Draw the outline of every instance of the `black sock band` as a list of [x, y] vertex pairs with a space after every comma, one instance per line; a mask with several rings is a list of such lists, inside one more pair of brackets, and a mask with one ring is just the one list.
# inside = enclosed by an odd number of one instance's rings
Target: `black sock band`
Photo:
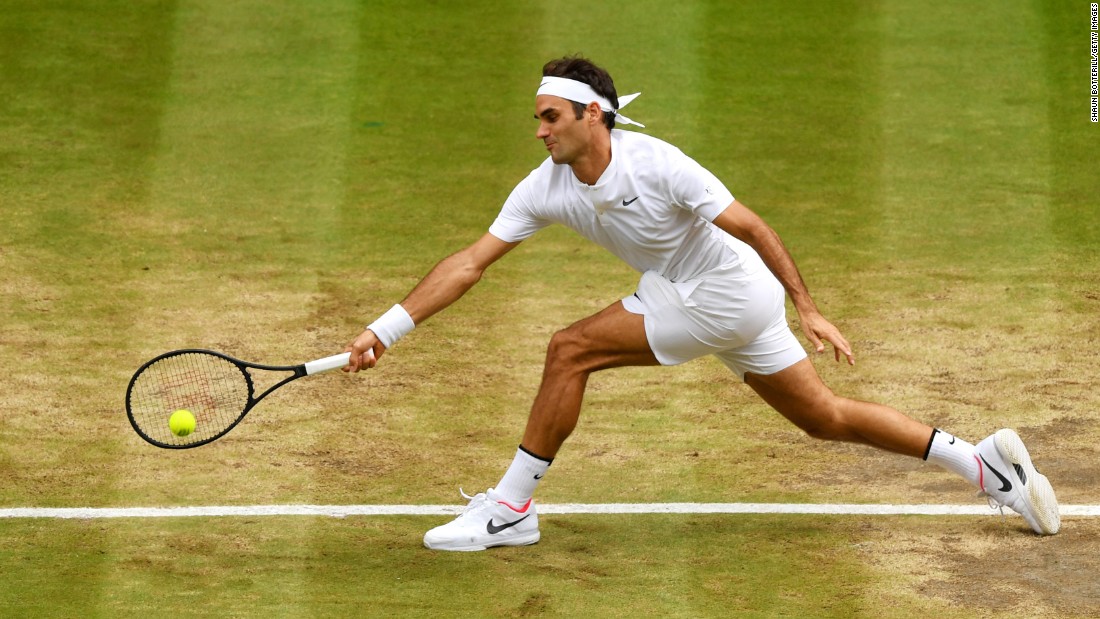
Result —
[[553, 463], [553, 458], [546, 458], [536, 454], [527, 449], [520, 443], [519, 449], [528, 455], [532, 457], [547, 463], [548, 466]]
[[927, 461], [935, 437], [939, 430], [934, 427], [922, 460]]

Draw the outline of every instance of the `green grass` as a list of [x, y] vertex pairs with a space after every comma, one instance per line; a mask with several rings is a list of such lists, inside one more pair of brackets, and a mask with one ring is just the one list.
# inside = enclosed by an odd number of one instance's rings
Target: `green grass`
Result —
[[[551, 333], [631, 292], [638, 275], [569, 231], [548, 229], [510, 254], [462, 301], [416, 330], [368, 376], [317, 376], [271, 398], [225, 440], [194, 451], [169, 454], [140, 442], [121, 413], [126, 382], [139, 363], [163, 350], [200, 345], [261, 362], [284, 363], [332, 354], [406, 292], [437, 260], [483, 234], [512, 187], [543, 159], [530, 109], [539, 67], [553, 56], [581, 51], [609, 67], [621, 92], [643, 91], [628, 114], [706, 165], [781, 232], [823, 310], [857, 346], [856, 369], [816, 362], [829, 384], [842, 393], [886, 402], [975, 441], [1004, 424], [1021, 429], [1066, 503], [1095, 503], [1096, 373], [1100, 335], [1100, 221], [1095, 212], [1097, 126], [1087, 123], [1086, 10], [1072, 3], [650, 2], [570, 8], [528, 3], [0, 1], [0, 479], [0, 506], [122, 506], [296, 503], [443, 503], [496, 482], [515, 450]], [[420, 549], [427, 518], [0, 521], [0, 615], [478, 615], [845, 616], [1091, 614], [1097, 592], [1069, 577], [1098, 567], [1080, 554], [1095, 526], [1079, 521], [1046, 545], [984, 524], [936, 519], [625, 516], [546, 516], [538, 547], [455, 557]], [[546, 502], [761, 501], [966, 502], [970, 493], [946, 473], [856, 447], [814, 443], [770, 411], [714, 361], [667, 369], [625, 369], [594, 376], [580, 423], [539, 492]], [[952, 583], [999, 590], [997, 580], [960, 568], [1007, 547], [1032, 569], [1012, 583], [1071, 582], [1041, 600], [1005, 593], [1003, 606], [960, 593]]]
[[[346, 519], [269, 518], [229, 520], [165, 519], [154, 524], [132, 519], [91, 522], [25, 522], [4, 524], [4, 573], [17, 575], [0, 596], [0, 609], [27, 616], [77, 614], [95, 608], [104, 616], [147, 616], [177, 609], [187, 614], [230, 616], [532, 616], [578, 616], [597, 608], [609, 616], [759, 616], [852, 616], [862, 607], [858, 588], [839, 588], [831, 573], [815, 569], [821, 560], [851, 575], [862, 572], [854, 552], [833, 547], [838, 531], [832, 518], [810, 521], [796, 517], [753, 518], [731, 525], [718, 516], [588, 516], [549, 520], [543, 527], [555, 543], [481, 554], [431, 554], [417, 546], [424, 518]], [[105, 553], [85, 540], [104, 537], [126, 541]], [[658, 534], [638, 539], [638, 529]], [[645, 595], [623, 596], [625, 588]]]

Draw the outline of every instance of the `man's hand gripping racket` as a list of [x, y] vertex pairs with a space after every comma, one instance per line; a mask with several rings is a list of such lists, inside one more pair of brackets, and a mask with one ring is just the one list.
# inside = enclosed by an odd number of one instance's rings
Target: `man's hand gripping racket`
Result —
[[373, 368], [386, 349], [373, 331], [367, 328], [345, 348], [345, 353], [349, 355], [348, 364], [343, 368], [345, 372], [357, 372], [363, 369]]
[[[298, 378], [340, 368], [350, 369], [351, 346], [347, 352], [293, 366], [268, 366], [242, 361], [218, 352], [198, 349], [178, 350], [163, 354], [149, 361], [139, 368], [130, 381], [126, 395], [127, 414], [133, 428], [144, 440], [159, 447], [173, 449], [192, 448], [212, 442], [228, 433], [263, 399], [277, 389]], [[182, 437], [172, 432], [168, 422], [173, 412], [181, 409], [189, 411], [195, 417], [195, 429]], [[254, 378], [265, 373], [290, 374], [257, 396]], [[357, 367], [372, 367], [376, 361], [372, 349], [358, 352]]]

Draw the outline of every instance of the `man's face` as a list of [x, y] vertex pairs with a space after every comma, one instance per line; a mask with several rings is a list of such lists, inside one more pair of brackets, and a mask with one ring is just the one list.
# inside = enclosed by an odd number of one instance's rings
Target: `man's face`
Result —
[[536, 99], [536, 119], [540, 121], [536, 136], [544, 142], [555, 164], [570, 164], [581, 154], [585, 152], [589, 144], [592, 128], [589, 121], [590, 110], [586, 110], [581, 119], [577, 120], [572, 103], [565, 99], [551, 95], [538, 95]]

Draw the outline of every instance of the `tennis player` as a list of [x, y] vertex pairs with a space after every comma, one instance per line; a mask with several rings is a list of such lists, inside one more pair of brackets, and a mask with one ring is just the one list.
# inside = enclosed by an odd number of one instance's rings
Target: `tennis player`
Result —
[[790, 296], [804, 334], [818, 354], [833, 346], [835, 359], [855, 363], [850, 343], [818, 310], [792, 259], [775, 231], [731, 194], [720, 180], [674, 146], [639, 132], [616, 129], [616, 124], [643, 126], [620, 113], [638, 94], [619, 97], [608, 73], [585, 58], [567, 57], [546, 63], [535, 99], [536, 137], [543, 142], [550, 156], [514, 189], [487, 233], [468, 247], [440, 261], [404, 300], [367, 327], [345, 350], [352, 352], [348, 372], [374, 366], [387, 350], [420, 323], [457, 300], [478, 281], [487, 268], [538, 230], [556, 223], [565, 225], [618, 256], [641, 274], [636, 293], [554, 334], [549, 342], [543, 377], [514, 460], [496, 486], [473, 497], [460, 517], [427, 532], [423, 544], [432, 549], [470, 551], [496, 546], [534, 544], [540, 537], [534, 492], [577, 422], [588, 377], [592, 372], [620, 366], [675, 365], [713, 354], [772, 407], [811, 436], [821, 439], [856, 442], [932, 462], [956, 473], [988, 496], [992, 506], [1010, 506], [1039, 534], [1056, 534], [1060, 525], [1057, 501], [1048, 479], [1037, 472], [1018, 434], [1005, 428], [974, 445], [882, 405], [837, 396], [823, 383], [786, 321], [784, 295]]

